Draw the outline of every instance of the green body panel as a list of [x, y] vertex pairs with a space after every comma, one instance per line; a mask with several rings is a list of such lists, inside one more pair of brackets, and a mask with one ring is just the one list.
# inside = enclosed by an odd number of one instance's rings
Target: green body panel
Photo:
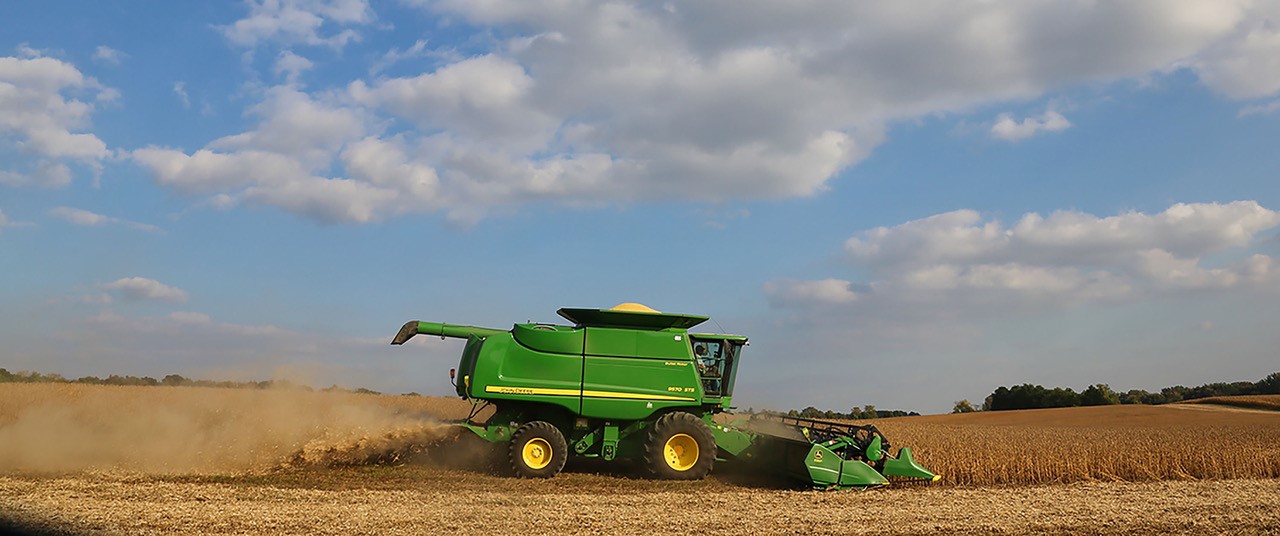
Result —
[[755, 439], [754, 435], [731, 425], [709, 422], [710, 427], [716, 440], [717, 446], [721, 455], [727, 455], [735, 457], [742, 456], [751, 446]]
[[897, 458], [886, 457], [883, 469], [885, 475], [887, 476], [934, 481], [938, 480], [940, 476], [935, 474], [916, 463], [908, 447], [904, 447], [900, 449]]
[[658, 331], [599, 327], [587, 327], [583, 353], [587, 355], [658, 359], [682, 359], [691, 361], [692, 357], [691, 347], [686, 333], [682, 330], [674, 329], [666, 329]]
[[516, 341], [532, 350], [550, 353], [571, 354], [582, 354], [584, 345], [585, 330], [567, 326], [556, 326], [541, 324], [516, 324], [511, 332]]
[[581, 383], [583, 360], [579, 354], [559, 354], [535, 351], [516, 343], [510, 332], [503, 332], [497, 335], [486, 337], [481, 346], [474, 367], [464, 379], [469, 385], [468, 395], [472, 398], [494, 401], [538, 402], [561, 407], [572, 413], [578, 413], [581, 408]]
[[696, 369], [690, 360], [589, 356], [584, 357], [582, 384], [583, 396], [581, 414], [586, 417], [616, 419], [644, 419], [656, 412], [670, 408], [685, 407], [700, 415], [702, 394]]
[[842, 459], [839, 455], [822, 444], [813, 444], [804, 461], [805, 476], [816, 487], [868, 487], [888, 484], [888, 480], [874, 469], [862, 461]]

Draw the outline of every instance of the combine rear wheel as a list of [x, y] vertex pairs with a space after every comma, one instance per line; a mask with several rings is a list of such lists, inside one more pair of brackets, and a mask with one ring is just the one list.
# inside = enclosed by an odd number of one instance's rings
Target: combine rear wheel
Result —
[[652, 426], [646, 440], [644, 454], [645, 465], [654, 476], [664, 479], [683, 480], [696, 480], [705, 477], [712, 469], [717, 452], [715, 439], [708, 425], [701, 419], [691, 414], [683, 412], [675, 412], [660, 417]]
[[525, 478], [550, 478], [559, 473], [567, 461], [568, 451], [567, 443], [561, 432], [553, 425], [544, 421], [534, 421], [521, 426], [513, 435], [510, 445], [509, 454], [511, 464], [517, 476]]

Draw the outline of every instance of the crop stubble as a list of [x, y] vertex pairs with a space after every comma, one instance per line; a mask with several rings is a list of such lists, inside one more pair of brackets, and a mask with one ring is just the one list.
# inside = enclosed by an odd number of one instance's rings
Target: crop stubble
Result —
[[[445, 435], [436, 419], [463, 417], [468, 406], [457, 399], [221, 389], [36, 385], [0, 385], [0, 510], [20, 520], [84, 532], [131, 533], [320, 533], [525, 532], [537, 526], [563, 532], [655, 533], [661, 531], [811, 533], [1231, 532], [1263, 533], [1280, 531], [1280, 479], [1280, 464], [1280, 414], [1188, 406], [1080, 408], [887, 419], [875, 422], [896, 445], [912, 446], [920, 463], [946, 476], [939, 486], [898, 486], [869, 493], [821, 493], [779, 489], [780, 483], [724, 470], [705, 482], [659, 482], [637, 479], [617, 467], [576, 464], [552, 481], [527, 481], [388, 457], [415, 443], [436, 442]], [[49, 448], [70, 432], [81, 447]], [[465, 451], [471, 447], [438, 442], [435, 453]], [[384, 465], [359, 465], [372, 459]]]
[[509, 479], [445, 472], [450, 484], [396, 488], [338, 489], [164, 480], [95, 478], [33, 479], [0, 477], [0, 506], [39, 527], [90, 533], [157, 534], [425, 534], [557, 534], [580, 533], [636, 534], [691, 533], [744, 534], [1164, 534], [1279, 534], [1280, 516], [1273, 507], [1280, 498], [1280, 480], [1263, 480], [1121, 483], [1089, 483], [1034, 487], [932, 487], [832, 493], [749, 488], [684, 482], [671, 485], [569, 474], [556, 478], [565, 482], [507, 486]]

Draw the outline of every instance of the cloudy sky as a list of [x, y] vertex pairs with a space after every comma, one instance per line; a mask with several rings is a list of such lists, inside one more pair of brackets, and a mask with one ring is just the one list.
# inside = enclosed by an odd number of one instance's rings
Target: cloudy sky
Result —
[[997, 386], [1028, 382], [1077, 388], [1104, 381], [1119, 389], [1257, 379], [1280, 369], [1280, 180], [1280, 1], [991, 2], [617, 2], [469, 0], [250, 0], [224, 3], [66, 1], [4, 4], [0, 19], [0, 366], [69, 376], [119, 374], [243, 379], [277, 377], [443, 395], [461, 343], [426, 339], [399, 349], [386, 344], [403, 321], [418, 319], [503, 327], [517, 321], [553, 321], [560, 306], [595, 307], [636, 300], [666, 311], [710, 314], [707, 330], [747, 334], [753, 341], [739, 379], [742, 406], [848, 408], [857, 404], [940, 413], [960, 399], [980, 400]]

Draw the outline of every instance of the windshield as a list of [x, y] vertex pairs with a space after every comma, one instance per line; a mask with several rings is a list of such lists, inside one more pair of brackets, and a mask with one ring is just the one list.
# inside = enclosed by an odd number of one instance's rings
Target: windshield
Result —
[[694, 341], [694, 350], [695, 360], [706, 396], [727, 396], [730, 374], [737, 351], [740, 345], [721, 340], [707, 339], [699, 339]]

